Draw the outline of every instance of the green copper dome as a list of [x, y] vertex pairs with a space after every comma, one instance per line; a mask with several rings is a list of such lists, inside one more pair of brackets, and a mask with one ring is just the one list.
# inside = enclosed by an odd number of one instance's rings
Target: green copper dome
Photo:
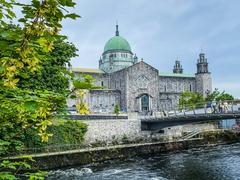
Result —
[[130, 51], [131, 53], [131, 48], [128, 42], [128, 41], [123, 38], [119, 36], [115, 36], [113, 37], [109, 40], [107, 42], [105, 45], [104, 50], [104, 52], [112, 50], [121, 50]]
[[129, 51], [131, 54], [131, 48], [127, 40], [126, 41], [123, 37], [119, 36], [118, 24], [117, 26], [116, 24], [116, 33], [114, 37], [113, 36], [110, 40], [109, 39], [105, 45], [104, 49], [104, 53], [105, 52], [113, 50], [120, 50]]

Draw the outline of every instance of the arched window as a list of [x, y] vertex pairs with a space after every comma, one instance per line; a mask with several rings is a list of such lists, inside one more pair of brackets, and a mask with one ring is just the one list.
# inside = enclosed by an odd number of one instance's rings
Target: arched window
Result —
[[190, 83], [189, 88], [190, 93], [192, 90], [192, 85]]

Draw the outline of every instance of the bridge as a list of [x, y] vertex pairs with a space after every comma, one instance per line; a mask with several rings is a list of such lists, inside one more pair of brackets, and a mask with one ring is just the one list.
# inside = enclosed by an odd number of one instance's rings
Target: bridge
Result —
[[195, 107], [188, 107], [176, 108], [168, 112], [164, 112], [165, 116], [147, 116], [141, 117], [141, 129], [144, 131], [153, 131], [157, 132], [164, 128], [173, 126], [189, 124], [196, 123], [204, 123], [212, 121], [226, 120], [233, 119], [240, 119], [240, 101], [238, 100], [236, 101], [226, 101], [223, 106], [223, 103], [221, 107], [222, 108], [218, 108], [219, 104], [215, 106], [209, 105], [209, 103], [207, 104], [197, 104], [193, 106]]

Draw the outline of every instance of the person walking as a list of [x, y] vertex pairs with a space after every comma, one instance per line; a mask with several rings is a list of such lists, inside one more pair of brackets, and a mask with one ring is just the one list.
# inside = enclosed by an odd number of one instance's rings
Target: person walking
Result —
[[215, 100], [213, 100], [212, 103], [212, 113], [216, 113], [217, 111], [217, 104]]
[[227, 113], [229, 109], [228, 104], [227, 100], [226, 102], [225, 100], [223, 104], [224, 113]]
[[223, 104], [221, 100], [220, 100], [218, 104], [218, 109], [219, 113], [223, 113]]

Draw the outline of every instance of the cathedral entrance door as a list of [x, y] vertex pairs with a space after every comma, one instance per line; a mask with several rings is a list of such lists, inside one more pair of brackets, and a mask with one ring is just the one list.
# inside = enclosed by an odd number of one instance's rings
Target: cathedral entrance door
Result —
[[145, 94], [141, 96], [141, 108], [142, 112], [148, 112], [149, 110], [149, 95]]

